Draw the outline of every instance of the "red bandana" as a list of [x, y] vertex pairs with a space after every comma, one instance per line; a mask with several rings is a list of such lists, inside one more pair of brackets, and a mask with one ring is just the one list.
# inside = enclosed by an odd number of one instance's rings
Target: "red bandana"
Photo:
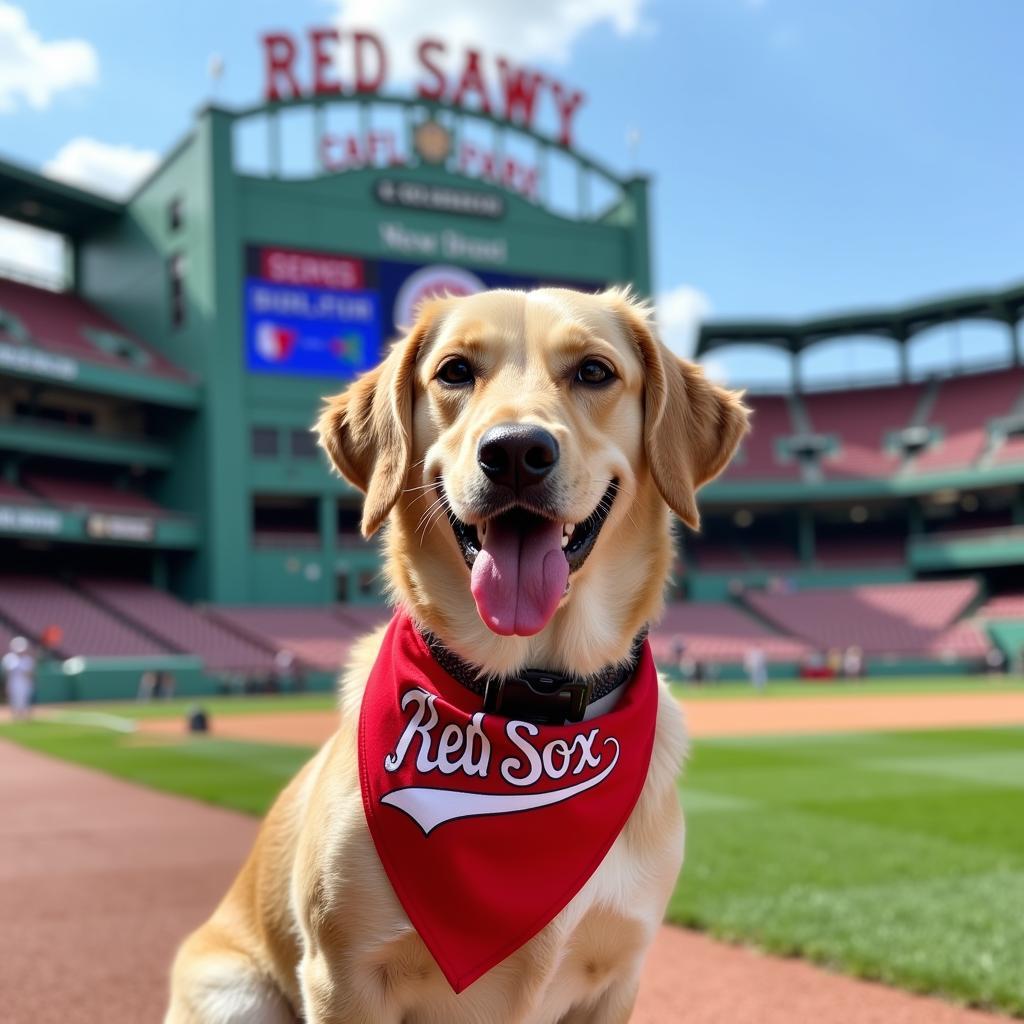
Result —
[[632, 812], [646, 779], [654, 738], [657, 710], [656, 670], [646, 641], [634, 678], [613, 711], [589, 721], [561, 726], [537, 725], [482, 713], [479, 698], [454, 680], [437, 664], [407, 613], [399, 611], [392, 620], [366, 685], [359, 722], [359, 766], [364, 811], [378, 854], [401, 905], [453, 988], [458, 993], [533, 937], [567, 905], [599, 866]]

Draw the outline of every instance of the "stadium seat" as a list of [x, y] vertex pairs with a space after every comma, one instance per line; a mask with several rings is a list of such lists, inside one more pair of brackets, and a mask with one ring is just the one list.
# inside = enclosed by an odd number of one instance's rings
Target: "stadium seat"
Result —
[[200, 657], [208, 670], [215, 671], [269, 672], [273, 665], [273, 654], [269, 646], [245, 639], [165, 592], [138, 581], [93, 578], [81, 581], [82, 588], [99, 603], [158, 638], [171, 649]]
[[82, 594], [54, 580], [40, 576], [21, 575], [17, 576], [0, 576], [0, 615], [18, 630], [36, 639], [50, 626], [58, 626], [62, 637], [55, 651], [62, 656], [124, 657], [165, 655], [171, 652], [169, 648], [123, 621], [120, 617], [95, 603]]
[[910, 468], [914, 474], [969, 467], [975, 464], [984, 453], [988, 442], [988, 423], [995, 418], [1009, 415], [1024, 392], [1024, 370], [1011, 369], [957, 377], [941, 382], [936, 401], [927, 423], [941, 430], [941, 436], [912, 461]]
[[725, 603], [669, 603], [662, 618], [649, 635], [652, 651], [659, 662], [668, 663], [675, 659], [677, 644], [683, 643], [686, 657], [704, 663], [740, 663], [751, 649], [760, 648], [768, 661], [799, 661], [809, 653], [807, 645], [800, 640], [774, 633], [740, 609]]
[[121, 489], [108, 482], [80, 479], [70, 476], [27, 474], [23, 482], [32, 493], [54, 505], [88, 511], [104, 511], [153, 516], [170, 514], [168, 511], [144, 495]]
[[834, 436], [839, 448], [822, 457], [819, 464], [826, 477], [869, 477], [886, 476], [897, 470], [903, 460], [900, 451], [885, 450], [885, 442], [888, 434], [908, 426], [923, 393], [920, 385], [909, 385], [808, 394], [801, 397], [814, 433]]
[[785, 479], [801, 479], [800, 465], [794, 460], [784, 462], [777, 453], [777, 440], [790, 437], [796, 432], [791, 415], [788, 401], [785, 397], [768, 395], [748, 395], [745, 399], [746, 404], [751, 407], [753, 414], [751, 431], [744, 440], [736, 457], [725, 473], [726, 480]]
[[752, 591], [745, 594], [745, 600], [758, 614], [778, 627], [821, 650], [858, 646], [867, 654], [932, 656], [940, 646], [970, 646], [974, 641], [973, 630], [953, 631], [956, 623], [978, 595], [978, 583], [971, 579], [959, 580], [885, 584], [779, 593]]
[[981, 619], [987, 619], [1024, 620], [1024, 593], [1015, 593], [995, 596], [986, 601], [976, 612], [976, 616]]
[[354, 640], [365, 631], [340, 619], [330, 606], [297, 607], [259, 606], [211, 606], [207, 612], [213, 619], [227, 625], [255, 642], [270, 643], [277, 651], [289, 651], [310, 668], [326, 671], [335, 671], [340, 668]]
[[30, 344], [47, 351], [114, 367], [144, 372], [151, 375], [187, 381], [189, 377], [158, 351], [127, 331], [95, 307], [71, 291], [56, 292], [0, 277], [0, 308], [15, 318], [28, 337], [5, 336], [5, 331], [0, 326], [0, 339], [12, 341], [17, 344]]
[[36, 497], [22, 488], [5, 480], [0, 479], [0, 502], [4, 503], [13, 504], [35, 505], [39, 503]]

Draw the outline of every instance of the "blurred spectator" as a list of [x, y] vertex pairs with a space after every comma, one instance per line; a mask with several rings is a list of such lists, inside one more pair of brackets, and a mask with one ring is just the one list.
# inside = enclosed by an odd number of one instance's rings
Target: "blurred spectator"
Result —
[[136, 697], [140, 701], [147, 701], [153, 699], [156, 691], [158, 674], [155, 670], [147, 670], [141, 675]]
[[274, 657], [274, 671], [271, 683], [271, 692], [288, 692], [296, 688], [297, 665], [294, 653], [286, 648], [277, 652]]
[[993, 645], [987, 652], [985, 657], [986, 667], [989, 674], [1001, 674], [1007, 672], [1007, 658], [1001, 649], [997, 646]]
[[767, 681], [766, 657], [763, 650], [759, 647], [754, 646], [747, 650], [744, 661], [746, 670], [752, 686], [759, 691], [763, 689]]
[[852, 645], [846, 648], [843, 657], [843, 674], [845, 678], [854, 679], [860, 678], [863, 674], [863, 654], [860, 647]]
[[7, 697], [14, 720], [27, 720], [31, 713], [31, 706], [35, 685], [35, 672], [36, 662], [30, 651], [28, 641], [23, 637], [15, 637], [10, 642], [9, 651], [1, 661], [6, 681]]

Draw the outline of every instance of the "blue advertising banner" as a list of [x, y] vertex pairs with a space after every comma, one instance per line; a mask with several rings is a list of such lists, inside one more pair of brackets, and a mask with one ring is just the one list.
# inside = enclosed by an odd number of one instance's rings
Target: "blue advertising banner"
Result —
[[252, 372], [283, 373], [315, 376], [352, 377], [376, 365], [381, 356], [381, 316], [379, 296], [374, 291], [340, 291], [271, 282], [249, 278], [245, 287], [245, 321], [247, 365]]
[[[247, 366], [251, 372], [332, 377], [350, 379], [376, 365], [384, 354], [384, 346], [413, 323], [419, 304], [435, 295], [463, 296], [490, 288], [528, 289], [562, 282], [440, 263], [424, 265], [263, 246], [249, 246], [246, 255], [247, 272], [244, 301]], [[576, 282], [567, 286], [593, 290], [600, 284]]]

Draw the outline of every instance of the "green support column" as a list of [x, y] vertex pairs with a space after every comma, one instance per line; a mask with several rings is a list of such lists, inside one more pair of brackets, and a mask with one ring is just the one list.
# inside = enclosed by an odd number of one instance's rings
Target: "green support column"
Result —
[[923, 523], [923, 517], [920, 505], [915, 501], [910, 501], [908, 508], [908, 531], [911, 538], [918, 537], [924, 532]]
[[1012, 353], [1012, 362], [1014, 366], [1020, 366], [1024, 360], [1024, 355], [1021, 350], [1022, 344], [1022, 330], [1021, 325], [1024, 321], [1018, 320], [1014, 320], [1009, 323], [1010, 334]]
[[816, 551], [814, 519], [812, 509], [802, 507], [799, 511], [798, 522], [798, 540], [799, 556], [801, 564], [804, 568], [811, 568], [815, 559]]
[[335, 589], [334, 580], [336, 572], [337, 536], [337, 500], [333, 494], [322, 494], [319, 499], [319, 526], [322, 560], [324, 571], [330, 578], [329, 590], [333, 598]]
[[910, 366], [908, 340], [906, 334], [901, 331], [894, 331], [893, 336], [898, 347], [898, 352], [900, 371], [900, 379], [901, 383], [906, 384], [910, 382]]
[[654, 287], [650, 265], [649, 180], [646, 176], [638, 175], [625, 182], [625, 189], [633, 208], [633, 229], [628, 236], [628, 251], [630, 271], [630, 281], [642, 296], [652, 297]]
[[154, 552], [151, 575], [151, 581], [154, 587], [160, 590], [166, 591], [170, 589], [169, 570], [167, 557], [166, 553], [162, 551]]
[[1024, 488], [1018, 487], [1013, 500], [1012, 509], [1012, 521], [1015, 526], [1024, 526]]
[[243, 335], [241, 291], [243, 279], [242, 229], [232, 151], [232, 120], [228, 112], [209, 106], [201, 112], [196, 135], [203, 168], [204, 209], [196, 210], [206, 234], [201, 257], [204, 266], [189, 267], [189, 285], [193, 292], [192, 310], [201, 318], [206, 365], [203, 416], [207, 495], [205, 543], [208, 569], [208, 599], [220, 603], [244, 603], [249, 597], [252, 501], [249, 474], [248, 422], [240, 412], [246, 408], [245, 379], [242, 365]]

